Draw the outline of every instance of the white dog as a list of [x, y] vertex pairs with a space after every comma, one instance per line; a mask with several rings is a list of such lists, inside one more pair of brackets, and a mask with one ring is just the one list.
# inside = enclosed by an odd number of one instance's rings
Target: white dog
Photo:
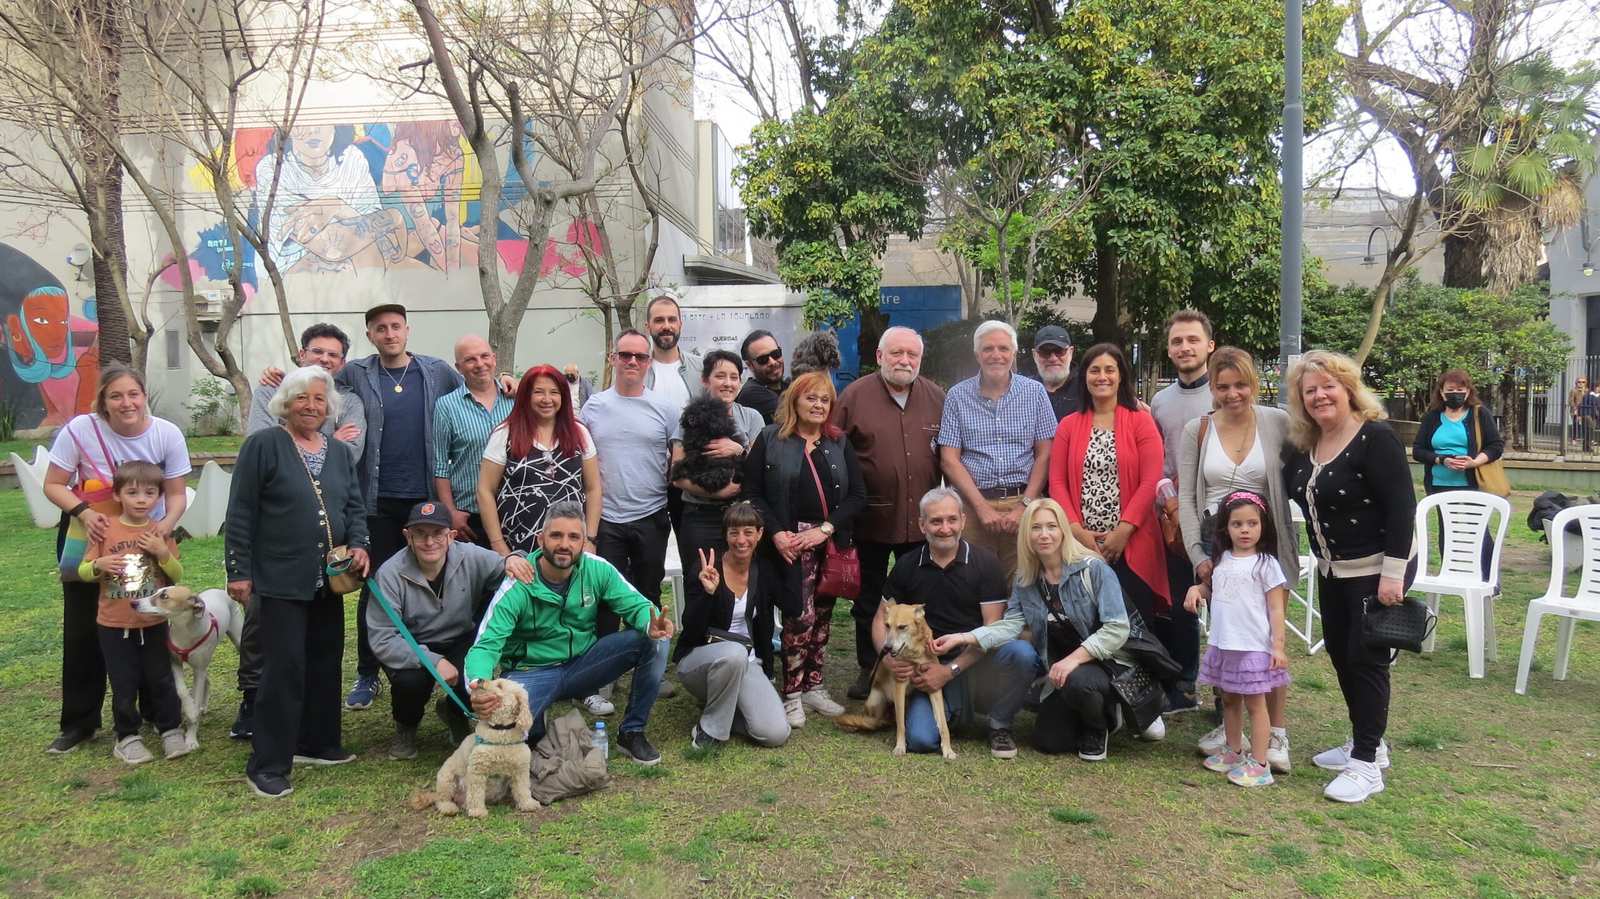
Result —
[[453, 815], [464, 809], [469, 817], [487, 816], [486, 803], [507, 795], [519, 811], [535, 811], [543, 806], [531, 796], [531, 750], [525, 741], [533, 721], [524, 687], [510, 680], [494, 678], [481, 688], [496, 694], [500, 701], [493, 712], [477, 721], [474, 733], [466, 738], [438, 770], [434, 792], [420, 792], [413, 797], [412, 808], [423, 809], [430, 803], [442, 814]]
[[[175, 682], [181, 705], [187, 746], [191, 751], [198, 748], [199, 721], [207, 708], [209, 696], [209, 665], [224, 634], [237, 649], [241, 640], [244, 610], [231, 600], [223, 589], [211, 589], [197, 593], [184, 586], [172, 586], [161, 589], [136, 603], [139, 612], [165, 617], [169, 628], [168, 645]], [[193, 671], [192, 687], [186, 686], [183, 669], [186, 664]]]

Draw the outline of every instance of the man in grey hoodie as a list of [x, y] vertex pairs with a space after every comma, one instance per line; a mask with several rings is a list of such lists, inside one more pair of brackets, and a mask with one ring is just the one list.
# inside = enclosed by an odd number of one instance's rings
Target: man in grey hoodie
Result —
[[[503, 559], [498, 553], [454, 538], [449, 512], [440, 503], [425, 501], [415, 505], [402, 532], [406, 546], [379, 568], [375, 579], [384, 596], [409, 630], [421, 651], [464, 703], [468, 701], [461, 669], [476, 636], [479, 620], [496, 590], [507, 575], [528, 584], [534, 572], [526, 558], [517, 553]], [[411, 759], [417, 755], [417, 730], [436, 683], [378, 601], [368, 602], [365, 613], [371, 648], [387, 674], [391, 688], [391, 704], [397, 732], [388, 752], [392, 759]], [[457, 743], [471, 731], [463, 712], [443, 695], [435, 707]]]

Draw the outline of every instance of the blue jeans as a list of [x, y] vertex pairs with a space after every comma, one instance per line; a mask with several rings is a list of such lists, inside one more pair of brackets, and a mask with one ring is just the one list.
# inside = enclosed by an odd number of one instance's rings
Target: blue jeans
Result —
[[643, 731], [657, 697], [667, 662], [667, 641], [652, 642], [643, 632], [629, 628], [603, 636], [583, 654], [558, 665], [506, 672], [502, 676], [519, 684], [526, 690], [534, 722], [529, 742], [536, 743], [545, 730], [544, 715], [549, 706], [559, 700], [578, 699], [592, 694], [630, 670], [634, 671], [626, 713], [620, 729], [623, 733]]
[[[972, 723], [979, 708], [987, 711], [990, 729], [1009, 729], [1023, 705], [1029, 686], [1045, 669], [1031, 645], [1022, 640], [1012, 640], [998, 647], [948, 683], [943, 690], [947, 722], [954, 724]], [[939, 734], [929, 696], [912, 688], [908, 691], [906, 719], [907, 751], [914, 753], [932, 753], [940, 750]]]

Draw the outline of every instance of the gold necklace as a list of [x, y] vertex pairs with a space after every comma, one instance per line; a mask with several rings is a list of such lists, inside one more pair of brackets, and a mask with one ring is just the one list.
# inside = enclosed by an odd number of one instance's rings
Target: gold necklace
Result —
[[387, 367], [383, 365], [380, 358], [380, 369], [384, 374], [393, 384], [393, 392], [397, 394], [403, 393], [403, 387], [402, 382], [415, 358], [408, 355], [408, 359], [406, 364], [399, 379], [395, 379], [388, 371]]

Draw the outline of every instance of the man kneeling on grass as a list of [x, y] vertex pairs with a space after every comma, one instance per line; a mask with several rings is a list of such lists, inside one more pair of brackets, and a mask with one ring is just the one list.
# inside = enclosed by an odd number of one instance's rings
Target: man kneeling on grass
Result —
[[[474, 713], [483, 718], [498, 705], [497, 697], [476, 688], [499, 672], [525, 688], [534, 722], [529, 742], [536, 743], [544, 731], [544, 713], [553, 702], [587, 697], [632, 669], [631, 693], [616, 745], [622, 754], [642, 765], [655, 765], [661, 754], [645, 739], [644, 730], [661, 685], [661, 668], [654, 663], [658, 640], [670, 640], [674, 625], [600, 556], [584, 552], [586, 519], [579, 503], [563, 502], [552, 506], [532, 558], [535, 576], [530, 584], [506, 580], [489, 605], [476, 641], [464, 660]], [[625, 629], [596, 639], [596, 611], [602, 602], [626, 624]]]

